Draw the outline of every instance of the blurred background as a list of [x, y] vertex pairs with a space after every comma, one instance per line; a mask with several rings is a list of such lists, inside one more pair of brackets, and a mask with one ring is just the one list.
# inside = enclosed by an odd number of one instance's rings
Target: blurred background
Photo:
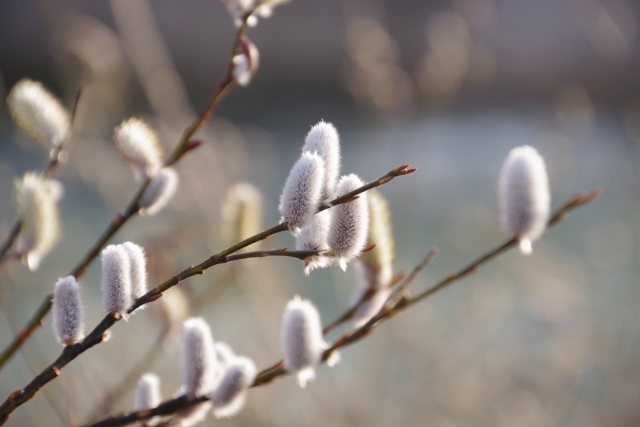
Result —
[[[239, 180], [252, 183], [262, 192], [262, 228], [276, 224], [279, 192], [310, 127], [321, 119], [335, 123], [341, 135], [344, 173], [356, 173], [368, 181], [405, 162], [420, 169], [416, 174], [395, 180], [380, 191], [390, 202], [396, 241], [395, 271], [409, 271], [435, 245], [441, 252], [414, 287], [421, 290], [508, 238], [498, 225], [496, 185], [500, 167], [511, 147], [533, 144], [546, 160], [555, 208], [575, 193], [601, 185], [605, 192], [595, 203], [580, 209], [536, 243], [531, 257], [512, 251], [469, 278], [380, 326], [368, 339], [342, 352], [342, 362], [333, 368], [319, 367], [317, 379], [302, 391], [291, 376], [251, 391], [245, 408], [235, 419], [207, 421], [201, 425], [320, 426], [507, 426], [620, 427], [640, 424], [640, 150], [640, 7], [635, 0], [325, 0], [296, 0], [279, 8], [247, 33], [260, 50], [261, 66], [248, 87], [233, 90], [200, 137], [206, 144], [176, 165], [182, 182], [174, 201], [157, 216], [132, 219], [112, 242], [131, 240], [144, 246], [149, 256], [150, 282], [154, 285], [232, 243], [224, 225], [223, 202], [230, 187]], [[56, 175], [66, 189], [60, 205], [63, 235], [56, 248], [33, 273], [18, 262], [3, 264], [0, 276], [0, 345], [3, 349], [61, 277], [66, 275], [139, 188], [111, 141], [113, 127], [132, 114], [147, 119], [159, 130], [166, 153], [209, 98], [226, 68], [235, 29], [225, 6], [216, 1], [118, 0], [100, 2], [3, 0], [0, 5], [0, 97], [23, 76], [42, 81], [70, 107], [79, 83], [85, 87], [68, 161]], [[271, 258], [219, 266], [168, 291], [160, 301], [113, 328], [113, 338], [83, 355], [11, 417], [8, 426], [78, 426], [102, 414], [131, 409], [139, 366], [161, 376], [163, 397], [168, 398], [180, 387], [176, 331], [185, 315], [202, 315], [210, 323], [215, 339], [229, 343], [237, 353], [251, 357], [260, 370], [279, 360], [279, 323], [286, 302], [296, 294], [315, 302], [326, 324], [345, 310], [354, 285], [353, 268], [344, 273], [337, 266], [304, 276], [301, 261]], [[11, 193], [14, 178], [45, 167], [48, 152], [16, 130], [2, 102], [0, 115], [0, 237], [3, 241], [15, 219]], [[56, 358], [62, 348], [54, 340], [49, 319], [0, 374], [0, 397], [20, 388]], [[94, 262], [82, 282], [89, 330], [100, 321], [99, 262]], [[269, 237], [262, 248], [294, 247], [291, 235]]]

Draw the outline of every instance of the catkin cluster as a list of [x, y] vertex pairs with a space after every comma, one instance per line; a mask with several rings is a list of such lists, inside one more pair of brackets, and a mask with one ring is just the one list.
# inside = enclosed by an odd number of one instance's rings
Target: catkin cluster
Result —
[[[208, 324], [203, 318], [193, 317], [184, 321], [180, 349], [180, 366], [182, 385], [177, 395], [186, 395], [190, 398], [207, 396], [210, 400], [181, 410], [176, 414], [175, 421], [180, 427], [190, 427], [203, 421], [211, 410], [216, 418], [230, 417], [238, 413], [243, 407], [248, 389], [252, 385], [257, 373], [255, 365], [251, 359], [236, 355], [228, 345], [222, 342], [215, 342]], [[154, 374], [144, 374], [139, 381], [134, 403], [136, 410], [150, 409], [158, 405], [160, 400], [159, 381]]]
[[315, 250], [321, 253], [306, 260], [305, 273], [309, 274], [312, 269], [329, 266], [336, 260], [344, 271], [348, 263], [356, 258], [365, 246], [369, 224], [369, 220], [366, 193], [360, 194], [358, 198], [348, 203], [341, 204], [319, 213], [320, 204], [329, 204], [334, 198], [343, 196], [364, 185], [363, 181], [354, 174], [346, 175], [338, 179], [340, 172], [340, 142], [338, 132], [332, 124], [322, 121], [313, 127], [306, 137], [301, 156], [295, 164], [290, 172], [281, 195], [279, 209], [282, 218], [296, 238], [296, 250]]

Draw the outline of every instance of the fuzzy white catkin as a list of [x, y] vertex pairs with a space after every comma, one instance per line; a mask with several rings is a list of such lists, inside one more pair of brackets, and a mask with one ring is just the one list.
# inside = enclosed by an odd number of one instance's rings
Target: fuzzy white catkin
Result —
[[157, 213], [167, 205], [173, 197], [178, 185], [178, 175], [173, 168], [168, 167], [164, 167], [153, 177], [141, 196], [138, 203], [141, 215], [153, 215]]
[[69, 132], [71, 121], [69, 113], [61, 104], [58, 99], [49, 92], [41, 83], [27, 79], [22, 79], [12, 87], [7, 98], [7, 105], [12, 118], [21, 131], [38, 142], [56, 147], [63, 144]]
[[297, 234], [300, 228], [308, 225], [312, 217], [317, 211], [321, 196], [324, 177], [324, 168], [322, 159], [315, 153], [305, 152], [294, 165], [286, 181], [280, 200], [279, 211], [282, 216], [283, 221], [287, 223], [294, 234]]
[[[131, 294], [133, 299], [137, 299], [147, 293], [147, 282], [146, 259], [144, 249], [138, 245], [132, 242], [126, 242], [121, 245], [129, 256], [131, 288]], [[143, 308], [144, 306], [139, 307]]]
[[135, 118], [131, 118], [122, 122], [119, 126], [115, 128], [113, 138], [117, 150], [133, 169], [136, 179], [140, 180], [146, 177], [153, 177], [159, 171], [162, 166], [162, 151], [159, 144], [157, 135], [149, 125], [141, 119]]
[[134, 401], [134, 410], [139, 411], [151, 409], [156, 407], [161, 403], [160, 380], [158, 376], [152, 373], [147, 373], [142, 375], [137, 385]]
[[[342, 269], [346, 270], [347, 263], [359, 255], [366, 244], [369, 226], [369, 218], [367, 197], [367, 193], [361, 193], [358, 199], [348, 203], [338, 205], [332, 208], [331, 220], [327, 242], [330, 248], [339, 259], [339, 263]], [[338, 184], [337, 189], [336, 196], [339, 197], [352, 191], [360, 187], [365, 183], [355, 174], [350, 174], [341, 178]]]
[[[204, 395], [213, 392], [219, 379], [219, 367], [213, 339], [209, 326], [204, 319], [197, 317], [192, 317], [184, 321], [181, 341], [180, 358], [182, 385], [182, 391], [191, 397]], [[203, 421], [210, 410], [211, 402], [204, 402], [181, 411], [177, 413], [178, 424], [183, 427], [191, 427]]]
[[281, 326], [280, 339], [281, 351], [283, 355], [284, 366], [287, 371], [296, 374], [300, 386], [304, 388], [307, 382], [315, 377], [315, 367], [319, 364], [325, 344], [323, 338], [319, 313], [313, 304], [307, 300], [303, 300], [297, 296], [288, 303], [283, 315]]
[[103, 308], [105, 312], [121, 316], [126, 317], [127, 311], [131, 306], [133, 301], [132, 299], [131, 270], [129, 256], [124, 248], [120, 245], [108, 245], [102, 252], [101, 258], [102, 266], [102, 278], [101, 285]]
[[[330, 210], [325, 210], [314, 215], [310, 222], [310, 224], [302, 228], [296, 236], [296, 250], [301, 250], [305, 251], [312, 250], [328, 250], [327, 239], [330, 220]], [[318, 255], [305, 259], [305, 265], [304, 272], [308, 276], [311, 270], [318, 268], [323, 268], [331, 265], [332, 259], [329, 257]]]
[[251, 359], [244, 357], [235, 357], [230, 363], [221, 381], [214, 391], [210, 396], [211, 401], [213, 405], [213, 413], [216, 418], [224, 418], [231, 417], [237, 414], [243, 407], [248, 389], [252, 384], [256, 376], [257, 372], [255, 365]]
[[339, 135], [335, 127], [330, 123], [322, 121], [312, 127], [305, 139], [305, 143], [302, 149], [303, 152], [315, 152], [322, 158], [324, 165], [324, 181], [322, 195], [322, 200], [327, 203], [334, 199], [336, 183], [340, 172], [340, 164], [341, 160]]
[[215, 386], [215, 378], [218, 367], [213, 338], [209, 327], [204, 319], [197, 317], [193, 317], [186, 320], [183, 325], [180, 360], [181, 366], [182, 383], [186, 394], [193, 396], [199, 396], [211, 392]]
[[68, 276], [58, 280], [54, 288], [52, 307], [52, 323], [54, 334], [58, 343], [64, 346], [72, 345], [80, 341], [84, 338], [84, 311], [79, 293], [80, 287], [74, 276]]
[[14, 183], [14, 195], [17, 215], [21, 223], [21, 229], [16, 241], [16, 249], [22, 256], [22, 260], [32, 271], [37, 269], [41, 261], [57, 243], [59, 236], [59, 219], [57, 203], [62, 193], [62, 187], [60, 183], [54, 180], [46, 179], [35, 173], [26, 173], [22, 179], [16, 179]]
[[504, 163], [500, 175], [498, 189], [499, 208], [501, 224], [504, 229], [519, 237], [521, 252], [525, 254], [531, 253], [531, 242], [535, 240], [544, 232], [549, 217], [550, 207], [550, 194], [548, 180], [544, 160], [532, 146], [523, 146], [512, 149]]

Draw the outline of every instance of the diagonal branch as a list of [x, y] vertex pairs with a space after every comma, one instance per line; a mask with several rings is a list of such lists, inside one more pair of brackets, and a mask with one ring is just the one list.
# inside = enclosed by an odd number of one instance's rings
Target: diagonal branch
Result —
[[[251, 14], [246, 14], [241, 25], [237, 32], [228, 64], [226, 75], [218, 84], [214, 94], [197, 119], [190, 127], [186, 129], [180, 140], [165, 162], [165, 166], [171, 166], [180, 160], [184, 154], [197, 146], [191, 139], [199, 129], [211, 119], [215, 110], [225, 96], [236, 84], [233, 74], [233, 64], [232, 60], [240, 44], [241, 39], [247, 28], [246, 20]], [[90, 263], [97, 257], [104, 246], [120, 229], [127, 221], [139, 212], [138, 202], [150, 180], [146, 179], [142, 184], [126, 208], [114, 218], [107, 228], [69, 275], [74, 275], [78, 280], [82, 277]], [[43, 322], [44, 318], [50, 310], [52, 305], [52, 294], [48, 294], [21, 332], [15, 336], [11, 343], [0, 355], [0, 368], [2, 368], [13, 355]], [[9, 249], [18, 233], [20, 226], [19, 221], [13, 228], [6, 250], [3, 245], [0, 249], [5, 251]], [[2, 252], [0, 252], [0, 264], [2, 261]]]
[[[375, 316], [365, 324], [359, 328], [338, 338], [322, 355], [322, 361], [326, 362], [334, 351], [359, 341], [369, 335], [378, 324], [389, 319], [399, 312], [409, 308], [413, 305], [458, 281], [476, 272], [484, 265], [518, 244], [518, 237], [513, 237], [504, 243], [489, 251], [458, 272], [449, 275], [433, 286], [412, 298], [407, 299], [403, 298], [390, 308], [384, 308]], [[134, 411], [120, 415], [112, 416], [84, 427], [111, 427], [122, 426], [159, 416], [173, 415], [180, 410], [208, 400], [208, 396], [202, 396], [190, 399], [185, 395], [177, 398], [168, 400], [153, 409], [141, 411]], [[594, 200], [600, 195], [602, 189], [595, 189], [590, 192], [576, 195], [561, 207], [548, 221], [547, 228], [554, 226], [566, 218], [569, 212]], [[257, 375], [252, 387], [265, 385], [287, 374], [282, 364], [279, 363], [262, 371]], [[432, 255], [432, 251], [397, 288], [405, 289], [418, 277]]]
[[[318, 255], [320, 251], [288, 251], [284, 249], [257, 251], [238, 254], [233, 253], [243, 248], [266, 238], [271, 235], [288, 230], [288, 224], [281, 223], [213, 255], [198, 265], [187, 268], [180, 273], [167, 280], [136, 300], [127, 313], [131, 313], [139, 307], [156, 300], [161, 297], [162, 293], [186, 279], [195, 275], [203, 274], [205, 270], [215, 265], [250, 258], [260, 258], [270, 256], [281, 256], [292, 257], [303, 260], [308, 257]], [[32, 398], [40, 388], [57, 377], [61, 369], [85, 351], [102, 342], [109, 329], [120, 319], [108, 314], [83, 341], [71, 346], [65, 347], [60, 356], [48, 367], [28, 384], [24, 389], [15, 391], [0, 407], [0, 425], [7, 421], [11, 412]], [[395, 177], [412, 173], [416, 169], [408, 169], [408, 164], [393, 169], [382, 177], [364, 185], [348, 194], [349, 199], [339, 198], [331, 202], [331, 207], [341, 204], [350, 202], [356, 196], [372, 188], [388, 183]], [[318, 212], [330, 208], [327, 206], [319, 208]]]

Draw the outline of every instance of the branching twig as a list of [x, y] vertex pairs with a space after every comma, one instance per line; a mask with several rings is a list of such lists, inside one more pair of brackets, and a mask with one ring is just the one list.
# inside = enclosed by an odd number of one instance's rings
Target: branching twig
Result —
[[[412, 298], [402, 299], [390, 308], [384, 308], [364, 325], [357, 329], [340, 337], [323, 353], [322, 360], [326, 362], [333, 352], [356, 342], [369, 335], [377, 324], [390, 318], [397, 313], [406, 309], [452, 284], [476, 272], [479, 268], [506, 251], [516, 246], [519, 238], [513, 237], [501, 245], [488, 252], [458, 272], [448, 276], [433, 286]], [[182, 396], [177, 398], [169, 400], [150, 410], [129, 412], [125, 414], [110, 417], [86, 426], [87, 427], [111, 427], [122, 426], [157, 416], [164, 416], [174, 414], [180, 410], [208, 400], [207, 395], [191, 399], [186, 396]], [[588, 193], [581, 193], [572, 198], [553, 215], [548, 222], [548, 228], [553, 226], [562, 221], [570, 211], [594, 200], [600, 193], [601, 189], [595, 189]], [[252, 387], [268, 384], [277, 378], [288, 374], [282, 365], [279, 363], [262, 371], [257, 376]], [[427, 263], [431, 254], [397, 287], [405, 289], [414, 281]]]
[[[229, 90], [235, 86], [235, 80], [233, 76], [233, 58], [240, 44], [241, 39], [247, 28], [246, 20], [251, 14], [247, 13], [244, 17], [242, 24], [235, 37], [226, 75], [218, 84], [214, 94], [196, 121], [186, 129], [180, 140], [165, 162], [166, 167], [176, 163], [185, 154], [197, 145], [191, 144], [191, 139], [202, 126], [210, 120], [216, 108]], [[119, 230], [128, 220], [139, 212], [138, 202], [150, 180], [146, 179], [142, 184], [126, 208], [114, 218], [108, 227], [72, 271], [69, 275], [73, 275], [78, 279], [82, 277], [87, 267], [98, 255], [104, 246]], [[14, 338], [12, 342], [0, 355], [0, 369], [4, 365], [42, 323], [44, 318], [51, 309], [52, 301], [52, 294], [48, 294], [22, 331]], [[18, 222], [12, 230], [11, 238], [5, 252], [10, 248], [19, 231], [20, 225]], [[2, 261], [2, 255], [0, 251], [0, 264]], [[15, 228], [15, 235], [12, 234]], [[3, 245], [0, 249], [5, 249]]]
[[[187, 278], [203, 273], [207, 269], [215, 265], [243, 259], [271, 256], [284, 256], [297, 258], [301, 260], [319, 254], [319, 251], [287, 251], [283, 249], [256, 251], [238, 254], [233, 254], [241, 249], [279, 232], [285, 231], [289, 228], [286, 223], [281, 223], [213, 255], [198, 265], [186, 269], [177, 275], [169, 279], [136, 300], [128, 312], [132, 312], [139, 307], [160, 298], [164, 292]], [[58, 376], [61, 369], [85, 351], [102, 342], [107, 331], [120, 319], [110, 314], [104, 318], [84, 340], [74, 345], [65, 347], [60, 356], [48, 367], [28, 384], [24, 389], [13, 392], [0, 407], [0, 426], [6, 422], [11, 412], [32, 398], [40, 388]], [[333, 200], [330, 205], [319, 208], [318, 212], [328, 209], [333, 206], [350, 202], [355, 197], [368, 190], [388, 183], [395, 177], [412, 173], [416, 169], [408, 169], [408, 164], [393, 169], [382, 177], [364, 185], [340, 198]], [[42, 306], [43, 311], [47, 306]]]

